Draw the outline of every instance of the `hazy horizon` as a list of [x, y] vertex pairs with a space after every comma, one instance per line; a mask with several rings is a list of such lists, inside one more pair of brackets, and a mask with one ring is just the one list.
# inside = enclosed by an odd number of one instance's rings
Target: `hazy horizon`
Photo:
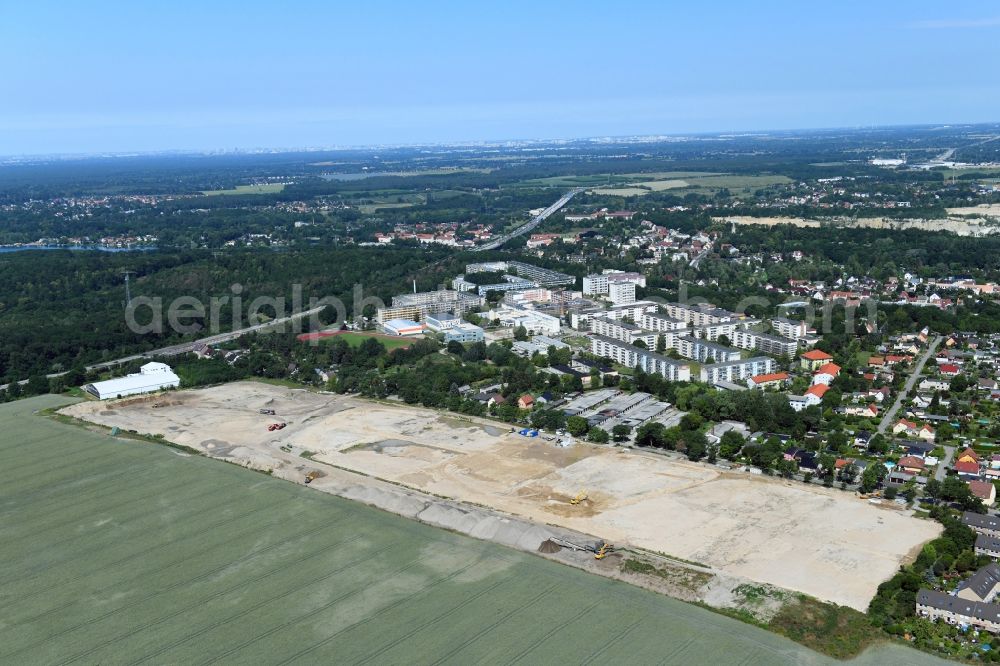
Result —
[[594, 3], [511, 4], [473, 7], [447, 2], [424, 7], [382, 1], [358, 7], [303, 1], [293, 6], [226, 2], [203, 6], [184, 1], [154, 8], [113, 1], [99, 6], [65, 7], [46, 2], [5, 7], [0, 24], [0, 54], [19, 66], [0, 71], [0, 85], [10, 93], [0, 112], [0, 155], [29, 155], [220, 151], [317, 147], [407, 145], [888, 126], [991, 123], [1000, 104], [1000, 85], [990, 68], [999, 60], [1000, 7], [991, 2], [972, 2], [948, 8], [927, 1], [873, 5], [851, 2], [815, 8], [781, 0], [753, 7], [631, 5], [625, 10]]

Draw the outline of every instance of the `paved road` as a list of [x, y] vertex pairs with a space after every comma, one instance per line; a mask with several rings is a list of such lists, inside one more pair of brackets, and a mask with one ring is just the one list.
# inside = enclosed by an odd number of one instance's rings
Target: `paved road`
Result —
[[[277, 327], [301, 318], [310, 316], [322, 310], [325, 306], [317, 307], [264, 323], [179, 344], [91, 365], [85, 367], [86, 371], [110, 369], [135, 360], [164, 356], [174, 356], [192, 352], [198, 344], [211, 345], [236, 339], [245, 334], [262, 331]], [[50, 379], [65, 375], [68, 371], [45, 375]], [[23, 385], [27, 384], [28, 380], [24, 379], [16, 383]], [[0, 385], [0, 390], [6, 389], [9, 384]]]
[[477, 252], [496, 249], [511, 239], [522, 235], [534, 229], [552, 214], [556, 212], [572, 199], [577, 194], [583, 192], [585, 188], [577, 188], [564, 195], [556, 202], [547, 208], [529, 222], [511, 232], [491, 241], [484, 245], [475, 248], [471, 251]]
[[945, 456], [939, 463], [935, 472], [935, 478], [939, 481], [943, 481], [945, 477], [947, 468], [951, 463], [957, 447], [951, 446], [945, 446]]
[[698, 268], [698, 266], [703, 259], [711, 253], [712, 249], [712, 245], [710, 242], [704, 249], [689, 262], [691, 267]]
[[893, 405], [884, 415], [878, 427], [878, 432], [884, 434], [889, 426], [893, 421], [903, 401], [913, 388], [920, 376], [920, 374], [927, 360], [933, 355], [941, 341], [942, 337], [939, 335], [933, 339], [924, 352], [918, 359], [910, 376], [904, 386], [903, 390], [900, 391]]

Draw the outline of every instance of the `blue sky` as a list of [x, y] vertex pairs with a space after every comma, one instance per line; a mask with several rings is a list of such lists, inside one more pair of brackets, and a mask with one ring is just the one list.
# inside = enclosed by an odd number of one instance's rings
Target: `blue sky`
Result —
[[324, 2], [132, 1], [84, 3], [0, 0], [0, 155], [350, 145], [682, 133], [711, 131], [1000, 121], [1000, 2], [865, 1], [861, 2], [507, 2]]

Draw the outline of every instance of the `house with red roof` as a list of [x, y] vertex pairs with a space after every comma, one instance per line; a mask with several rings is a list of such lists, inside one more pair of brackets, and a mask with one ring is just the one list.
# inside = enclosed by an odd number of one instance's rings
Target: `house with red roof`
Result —
[[980, 468], [977, 462], [959, 461], [953, 464], [954, 469], [960, 477], [967, 479], [971, 478], [978, 479], [980, 472]]
[[917, 456], [908, 455], [900, 458], [897, 464], [897, 467], [908, 473], [914, 474], [918, 474], [923, 471], [925, 467], [925, 463], [923, 459]]
[[862, 406], [855, 405], [847, 407], [844, 411], [845, 414], [867, 418], [875, 418], [878, 414], [878, 407], [873, 403]]
[[748, 388], [759, 388], [774, 387], [778, 388], [784, 385], [790, 378], [789, 374], [785, 372], [779, 372], [777, 373], [770, 373], [757, 375], [750, 377], [747, 381]]
[[801, 367], [806, 370], [812, 371], [833, 360], [832, 356], [827, 353], [817, 349], [813, 349], [800, 355]]
[[915, 422], [904, 419], [900, 419], [892, 428], [892, 433], [896, 435], [903, 433], [911, 435], [916, 433], [918, 425]]
[[529, 394], [524, 394], [518, 398], [518, 408], [523, 409], [531, 409], [534, 405], [534, 398]]
[[824, 395], [828, 391], [829, 387], [824, 384], [815, 384], [806, 391], [804, 395], [807, 406], [816, 405], [820, 404]]
[[980, 460], [980, 455], [970, 447], [968, 447], [955, 457], [956, 462], [973, 462], [978, 464]]
[[961, 371], [960, 367], [954, 364], [946, 363], [940, 365], [938, 369], [941, 375], [953, 377], [958, 375]]
[[840, 372], [841, 368], [836, 364], [831, 362], [824, 364], [817, 369], [813, 376], [813, 384], [824, 384], [829, 385], [836, 377]]
[[996, 500], [996, 488], [994, 484], [988, 481], [972, 480], [968, 482], [970, 490], [974, 496], [978, 497], [987, 507], [992, 506]]
[[928, 424], [924, 424], [919, 429], [916, 434], [917, 437], [926, 441], [934, 441], [936, 433], [934, 429]]

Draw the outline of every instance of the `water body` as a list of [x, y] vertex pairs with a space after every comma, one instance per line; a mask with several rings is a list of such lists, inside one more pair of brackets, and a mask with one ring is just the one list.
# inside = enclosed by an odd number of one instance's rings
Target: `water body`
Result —
[[137, 252], [154, 251], [158, 249], [157, 247], [119, 248], [115, 248], [99, 246], [63, 246], [41, 245], [33, 245], [29, 246], [0, 246], [0, 253], [8, 253], [24, 251], [49, 251], [58, 250], [81, 251], [95, 251], [112, 253], [127, 252]]

